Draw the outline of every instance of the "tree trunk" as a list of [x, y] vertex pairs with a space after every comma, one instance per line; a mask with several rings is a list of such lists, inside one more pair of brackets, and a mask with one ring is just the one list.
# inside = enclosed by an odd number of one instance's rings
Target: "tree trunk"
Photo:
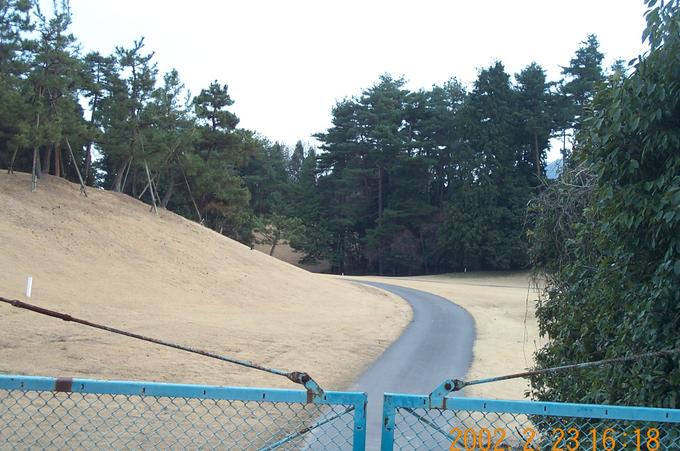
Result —
[[[50, 175], [49, 174], [51, 167], [51, 162], [54, 146], [55, 145], [49, 145], [45, 151], [43, 158], [43, 163], [41, 169], [41, 173]], [[55, 167], [55, 171], [57, 170]]]
[[32, 192], [35, 192], [37, 189], [37, 169], [38, 151], [38, 147], [34, 147], [33, 150], [32, 174]]
[[61, 149], [60, 145], [56, 145], [54, 149], [54, 175], [57, 177], [61, 177], [62, 173], [61, 168], [62, 170], [61, 153]]
[[278, 243], [278, 238], [275, 237], [272, 244], [269, 254], [271, 256], [273, 256], [275, 249]]
[[[90, 171], [91, 173], [92, 156], [91, 152], [92, 148], [92, 141], [89, 141], [86, 148], [85, 160], [84, 179], [85, 184], [90, 185], [94, 185], [94, 177], [91, 177]], [[90, 125], [94, 127], [95, 121], [95, 115], [98, 105], [99, 97], [96, 93], [93, 98], [90, 122]], [[97, 82], [99, 79], [97, 76]]]
[[[32, 178], [32, 192], [35, 192], [37, 189], [37, 167], [39, 156], [39, 151], [38, 146], [35, 146], [33, 150]], [[36, 115], [36, 121], [35, 128], [37, 132], [37, 130], [40, 124], [40, 115], [38, 112]]]
[[126, 170], [132, 159], [132, 156], [127, 156], [123, 162], [119, 166], [117, 169], [113, 184], [112, 185], [112, 189], [116, 192], [121, 192], [122, 188], [122, 183]]
[[61, 171], [61, 177], [66, 177], [66, 168], [64, 163], [64, 159], [61, 156], [61, 148], [59, 148], [59, 159]]
[[174, 192], [175, 186], [175, 176], [174, 172], [170, 171], [170, 175], [167, 189], [161, 201], [161, 208], [166, 209], [169, 202]]
[[345, 254], [344, 243], [345, 237], [345, 233], [343, 230], [343, 234], [339, 245], [340, 255], [340, 269], [341, 275], [344, 275], [345, 271]]
[[538, 142], [538, 137], [536, 131], [534, 134], [534, 147], [535, 151], [536, 167], [537, 176], [540, 180], [541, 174], [541, 163], [540, 152]]
[[[131, 189], [132, 196], [139, 199], [140, 197], [143, 193], [138, 193], [138, 185], [137, 183], [138, 169], [136, 168], [132, 170]], [[131, 169], [128, 167], [127, 173], [123, 183], [123, 191], [125, 188], [128, 175]]]
[[379, 176], [378, 185], [378, 219], [382, 219], [383, 203], [383, 186], [382, 167], [378, 165], [378, 178]]
[[423, 236], [422, 229], [419, 232], [419, 234], [421, 249], [423, 265], [423, 270], [424, 268], [425, 273], [430, 273], [426, 252], [425, 241]]
[[8, 169], [8, 174], [13, 174], [14, 172], [14, 165], [16, 157], [18, 152], [19, 147], [20, 146], [16, 145], [12, 155]]
[[38, 147], [37, 151], [36, 168], [36, 178], [39, 179], [41, 178], [42, 171], [41, 166], [40, 152], [40, 148]]
[[92, 144], [93, 143], [89, 142], [86, 148], [85, 159], [84, 182], [87, 185], [92, 186], [94, 181], [90, 174], [92, 161], [91, 148]]
[[[380, 227], [382, 222], [383, 204], [383, 173], [382, 168], [380, 165], [378, 168], [379, 179], [378, 182], [378, 226]], [[378, 274], [381, 275], [383, 274], [383, 269], [382, 246], [380, 242], [378, 245]]]

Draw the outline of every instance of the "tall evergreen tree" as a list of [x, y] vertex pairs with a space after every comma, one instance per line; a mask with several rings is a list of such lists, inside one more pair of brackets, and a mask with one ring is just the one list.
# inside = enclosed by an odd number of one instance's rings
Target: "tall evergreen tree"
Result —
[[526, 258], [525, 244], [521, 236], [525, 205], [531, 193], [525, 175], [519, 171], [518, 164], [524, 157], [517, 135], [519, 114], [516, 109], [517, 97], [510, 84], [510, 78], [500, 62], [486, 69], [482, 69], [460, 117], [461, 126], [474, 160], [471, 173], [465, 174], [466, 181], [446, 208], [447, 221], [441, 231], [441, 244], [447, 251], [455, 268], [486, 269], [504, 269], [524, 266]]
[[112, 67], [115, 63], [114, 58], [101, 55], [99, 52], [90, 52], [84, 57], [85, 70], [84, 87], [81, 94], [88, 101], [90, 118], [89, 119], [89, 127], [92, 138], [86, 143], [84, 169], [84, 180], [89, 186], [95, 183], [96, 176], [93, 167], [93, 154], [95, 142], [101, 140], [100, 135], [102, 125], [100, 108], [102, 100], [106, 94], [106, 74], [113, 71]]
[[152, 62], [153, 53], [143, 54], [144, 38], [134, 42], [132, 47], [128, 49], [121, 47], [116, 48], [114, 55], [114, 64], [104, 66], [106, 96], [101, 99], [101, 121], [103, 133], [99, 144], [104, 151], [103, 166], [107, 176], [106, 180], [114, 191], [123, 191], [129, 174], [131, 177], [131, 189], [134, 196], [137, 192], [138, 179], [143, 179], [144, 163], [146, 159], [144, 144], [149, 139], [148, 135], [151, 125], [150, 118], [146, 116], [146, 109], [155, 87], [157, 71], [156, 64]]
[[296, 144], [294, 149], [290, 156], [290, 160], [288, 166], [288, 173], [291, 180], [295, 181], [299, 181], [303, 162], [305, 155], [304, 147], [301, 141], [298, 141]]
[[148, 107], [148, 112], [152, 125], [149, 135], [150, 141], [147, 145], [149, 156], [149, 162], [154, 172], [154, 182], [157, 186], [162, 185], [162, 197], [159, 201], [161, 207], [166, 209], [170, 202], [178, 185], [186, 173], [186, 156], [195, 152], [195, 142], [197, 137], [195, 132], [195, 124], [190, 115], [191, 104], [184, 95], [184, 86], [180, 79], [177, 71], [173, 69], [164, 75], [164, 84], [153, 92], [151, 101]]
[[600, 51], [597, 37], [593, 34], [589, 34], [586, 39], [577, 50], [569, 65], [562, 68], [562, 74], [566, 77], [562, 80], [561, 91], [563, 98], [559, 118], [562, 124], [563, 144], [563, 158], [567, 159], [568, 155], [566, 140], [569, 130], [578, 131], [582, 119], [588, 105], [592, 100], [597, 88], [605, 79], [602, 63], [604, 56]]
[[27, 84], [25, 75], [28, 71], [28, 55], [25, 42], [21, 35], [34, 29], [34, 25], [31, 20], [31, 15], [33, 6], [32, 2], [21, 0], [7, 0], [0, 3], [0, 164], [4, 163], [9, 172], [13, 170], [20, 149], [26, 148], [28, 144], [28, 136], [32, 121], [27, 93], [29, 88]]
[[374, 86], [364, 92], [359, 99], [348, 99], [335, 106], [334, 113], [334, 125], [328, 132], [316, 136], [323, 142], [326, 153], [320, 157], [321, 171], [326, 174], [322, 186], [332, 191], [329, 216], [343, 218], [339, 221], [331, 222], [330, 226], [335, 236], [335, 263], [342, 269], [348, 264], [355, 269], [365, 270], [370, 266], [382, 274], [385, 253], [388, 245], [382, 219], [390, 197], [390, 187], [400, 156], [406, 149], [405, 140], [409, 129], [405, 119], [408, 92], [403, 88], [405, 81], [384, 74]]
[[207, 89], [203, 89], [193, 102], [198, 125], [199, 138], [197, 144], [197, 153], [190, 163], [189, 171], [197, 194], [197, 203], [206, 223], [217, 230], [236, 238], [240, 237], [241, 226], [248, 220], [250, 195], [238, 169], [246, 164], [249, 155], [255, 145], [253, 137], [249, 133], [241, 132], [236, 129], [239, 119], [227, 108], [234, 103], [229, 94], [227, 85], [221, 85], [215, 80]]
[[[517, 85], [517, 102], [520, 116], [519, 121], [521, 125], [519, 140], [522, 147], [522, 156], [518, 163], [529, 172], [535, 173], [538, 178], [543, 177], [545, 170], [545, 160], [553, 128], [557, 126], [553, 109], [553, 94], [551, 90], [551, 84], [547, 82], [545, 72], [539, 65], [533, 63], [516, 75]], [[539, 184], [536, 179], [533, 184]]]
[[[65, 160], [62, 156], [62, 150], [66, 148], [65, 140], [70, 136], [72, 141], [80, 143], [81, 137], [86, 134], [80, 105], [78, 101], [79, 91], [83, 83], [83, 68], [79, 57], [76, 39], [68, 30], [71, 20], [69, 3], [65, 0], [59, 3], [55, 2], [51, 16], [45, 15], [37, 4], [35, 12], [37, 36], [26, 43], [31, 55], [30, 68], [26, 78], [31, 87], [30, 96], [32, 123], [30, 139], [33, 150], [33, 163], [34, 173], [53, 173], [57, 176], [64, 176]], [[67, 159], [74, 164], [78, 162]]]
[[570, 65], [562, 68], [562, 74], [566, 77], [563, 87], [563, 92], [570, 100], [574, 107], [574, 114], [576, 119], [582, 116], [586, 105], [591, 102], [595, 94], [598, 84], [603, 82], [605, 78], [602, 66], [604, 55], [600, 52], [598, 38], [593, 34], [589, 34], [586, 39], [577, 50], [574, 57], [570, 60]]

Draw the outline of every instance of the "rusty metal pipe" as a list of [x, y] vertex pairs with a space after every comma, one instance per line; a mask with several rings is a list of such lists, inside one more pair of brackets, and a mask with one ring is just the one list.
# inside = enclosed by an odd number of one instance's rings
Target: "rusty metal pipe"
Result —
[[121, 335], [192, 353], [219, 360], [257, 370], [277, 375], [283, 376], [295, 383], [303, 385], [308, 391], [317, 396], [322, 395], [323, 391], [317, 383], [305, 372], [290, 372], [268, 367], [248, 360], [238, 359], [191, 347], [174, 343], [156, 338], [146, 336], [100, 324], [74, 317], [68, 314], [55, 311], [44, 308], [18, 300], [12, 300], [0, 296], [0, 302], [6, 303], [14, 307], [23, 309], [44, 315], [106, 331], [112, 333]]

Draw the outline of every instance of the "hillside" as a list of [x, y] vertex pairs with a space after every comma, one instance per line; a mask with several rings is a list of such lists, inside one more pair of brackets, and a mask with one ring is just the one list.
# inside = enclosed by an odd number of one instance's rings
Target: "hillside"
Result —
[[[0, 175], [0, 296], [23, 299], [27, 275], [34, 277], [32, 303], [98, 322], [144, 334], [191, 345], [285, 369], [307, 371], [326, 388], [344, 388], [395, 339], [410, 320], [410, 310], [405, 303], [378, 290], [318, 276], [265, 255], [165, 210], [154, 216], [148, 206], [128, 196], [90, 188], [87, 199], [79, 194], [78, 186], [52, 176], [41, 179], [37, 193], [31, 193], [29, 174]], [[0, 372], [108, 378], [135, 378], [152, 380], [233, 385], [294, 387], [288, 380], [278, 377], [44, 317], [2, 305], [0, 309]]]

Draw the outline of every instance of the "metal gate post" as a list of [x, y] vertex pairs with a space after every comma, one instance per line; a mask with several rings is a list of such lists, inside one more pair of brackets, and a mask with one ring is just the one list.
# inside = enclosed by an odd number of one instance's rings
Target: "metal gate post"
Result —
[[382, 422], [381, 445], [381, 451], [393, 451], [394, 443], [394, 433], [396, 409], [392, 399], [392, 395], [385, 392], [383, 402], [383, 415]]
[[353, 451], [365, 451], [366, 441], [366, 424], [367, 420], [366, 416], [367, 396], [364, 392], [362, 402], [355, 404], [354, 417]]

